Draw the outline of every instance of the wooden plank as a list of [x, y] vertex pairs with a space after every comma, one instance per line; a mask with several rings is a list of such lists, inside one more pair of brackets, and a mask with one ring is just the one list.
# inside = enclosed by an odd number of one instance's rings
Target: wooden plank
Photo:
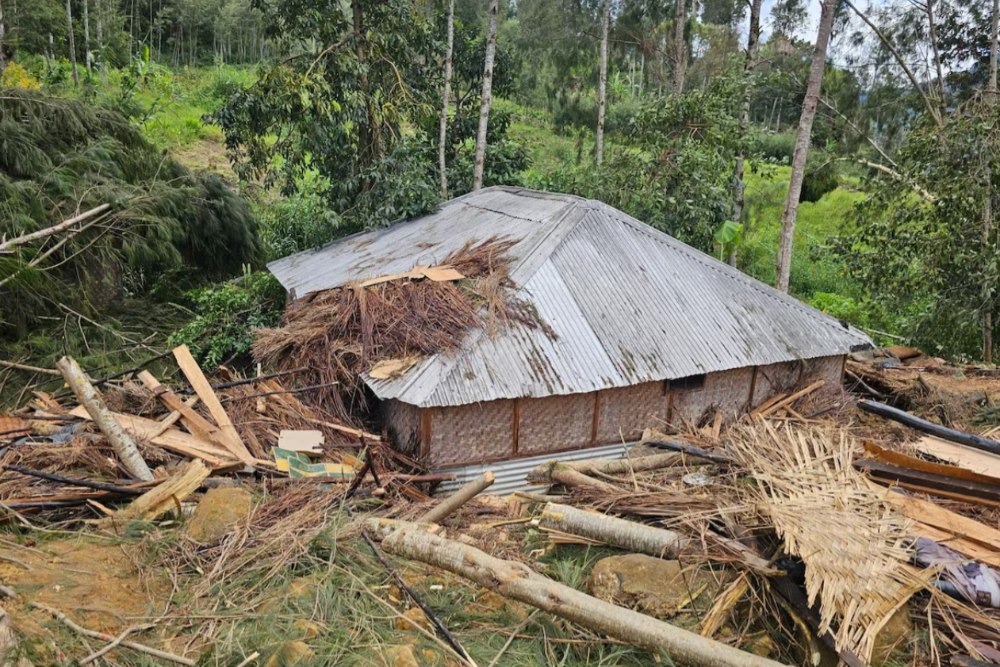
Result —
[[[232, 461], [232, 455], [229, 451], [222, 449], [211, 443], [177, 429], [170, 429], [158, 434], [162, 423], [158, 421], [121, 413], [112, 413], [121, 426], [136, 437], [149, 440], [153, 444], [182, 455], [200, 459], [214, 466], [226, 465]], [[90, 420], [90, 416], [84, 407], [80, 406], [69, 412], [73, 415]]]
[[[160, 421], [160, 430], [149, 437], [152, 438], [158, 436], [169, 429], [180, 419], [181, 415], [180, 411], [173, 411]], [[188, 406], [193, 408], [200, 399], [196, 396], [192, 396], [185, 402]]]
[[1000, 552], [1000, 531], [992, 527], [949, 510], [932, 502], [890, 490], [885, 494], [884, 499], [907, 517], [919, 522], [984, 545]]
[[980, 474], [964, 468], [932, 462], [897, 452], [885, 449], [871, 443], [866, 443], [864, 447], [867, 453], [873, 457], [890, 464], [926, 473], [982, 484], [1000, 486], [1000, 478]]
[[971, 449], [936, 437], [928, 435], [913, 443], [915, 448], [920, 452], [964, 468], [979, 474], [1000, 477], [1000, 456], [983, 451]]
[[255, 465], [255, 460], [241, 439], [232, 422], [205, 376], [186, 345], [182, 345], [172, 350], [180, 368], [196, 393], [204, 404], [221, 430], [226, 447], [237, 458], [249, 465]]
[[211, 472], [200, 459], [188, 462], [176, 473], [111, 516], [100, 520], [100, 524], [107, 526], [112, 524], [121, 525], [134, 520], [153, 520], [173, 509], [179, 509], [179, 503], [199, 488]]
[[173, 411], [180, 413], [182, 422], [192, 434], [200, 438], [214, 442], [226, 449], [225, 440], [219, 428], [198, 413], [171, 390], [160, 383], [150, 372], [143, 370], [138, 376], [145, 386], [153, 392], [161, 401], [167, 407]]

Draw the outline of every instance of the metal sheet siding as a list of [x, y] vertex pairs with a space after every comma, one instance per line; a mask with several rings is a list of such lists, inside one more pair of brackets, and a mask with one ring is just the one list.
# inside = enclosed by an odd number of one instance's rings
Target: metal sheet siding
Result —
[[521, 239], [512, 252], [515, 258], [511, 275], [555, 337], [540, 328], [510, 326], [492, 337], [481, 331], [471, 332], [457, 353], [430, 356], [400, 378], [380, 381], [365, 379], [376, 394], [423, 407], [457, 405], [500, 399], [578, 393], [790, 360], [843, 355], [854, 346], [871, 344], [865, 335], [636, 220], [604, 204], [574, 197], [506, 188], [490, 188], [447, 203], [436, 213], [276, 262], [269, 266], [287, 288], [306, 291], [332, 287], [350, 280], [406, 270], [420, 263], [434, 263], [467, 241], [499, 236]]
[[507, 495], [518, 491], [539, 490], [547, 488], [548, 484], [532, 484], [527, 481], [527, 475], [536, 466], [554, 460], [569, 462], [601, 458], [622, 458], [631, 445], [615, 444], [606, 446], [517, 459], [496, 463], [469, 465], [456, 468], [434, 470], [435, 473], [453, 474], [457, 478], [441, 483], [435, 490], [435, 495], [449, 495], [464, 484], [487, 471], [493, 471], [496, 481], [485, 492], [494, 495]]

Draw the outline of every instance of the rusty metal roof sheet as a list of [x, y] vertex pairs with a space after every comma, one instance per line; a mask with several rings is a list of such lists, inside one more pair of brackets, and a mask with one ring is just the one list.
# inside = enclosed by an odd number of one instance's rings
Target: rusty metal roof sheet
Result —
[[519, 287], [519, 295], [532, 303], [549, 331], [513, 324], [492, 337], [482, 331], [472, 331], [457, 352], [428, 357], [397, 379], [366, 381], [376, 394], [424, 407], [454, 405], [505, 398], [577, 393], [748, 366], [842, 354], [872, 344], [866, 335], [599, 201], [514, 188], [490, 188], [450, 201], [429, 215], [354, 236], [268, 265], [285, 287], [299, 295], [356, 280], [407, 270], [418, 264], [432, 264], [466, 243], [501, 236], [515, 239], [511, 277]]

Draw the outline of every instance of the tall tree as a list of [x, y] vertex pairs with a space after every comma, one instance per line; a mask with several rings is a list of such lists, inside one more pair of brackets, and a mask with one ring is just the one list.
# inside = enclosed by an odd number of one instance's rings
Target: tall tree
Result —
[[611, 0], [604, 0], [602, 12], [600, 53], [599, 60], [598, 112], [595, 142], [595, 160], [598, 167], [602, 166], [604, 153], [604, 136], [607, 92], [608, 44], [611, 4]]
[[72, 15], [71, 0], [66, 0], [66, 15], [68, 35], [68, 43], [70, 59], [72, 67], [72, 76], [75, 84], [79, 84], [75, 46], [74, 31]]
[[89, 15], [89, 4], [88, 0], [82, 0], [83, 14], [84, 42], [85, 68], [90, 72], [92, 65], [90, 44]]
[[780, 291], [788, 292], [792, 255], [792, 248], [799, 201], [801, 194], [811, 137], [813, 122], [816, 115], [826, 62], [826, 58], [837, 0], [823, 0], [819, 27], [795, 144], [792, 159], [790, 181], [782, 217], [779, 248], [776, 269], [776, 286]]
[[[1000, 40], [1000, 0], [993, 0], [991, 16], [991, 34], [989, 68], [989, 74], [985, 98], [987, 113], [991, 123], [995, 122], [995, 110], [998, 92], [998, 76], [997, 72], [998, 44]], [[983, 290], [984, 300], [982, 322], [983, 348], [983, 359], [986, 364], [993, 364], [993, 344], [992, 337], [993, 323], [992, 316], [994, 292], [995, 286], [984, 280]], [[985, 187], [983, 211], [983, 242], [988, 253], [993, 236], [994, 221], [993, 216], [993, 171], [990, 167], [990, 159], [987, 152], [985, 175]]]
[[0, 74], [4, 69], [6, 64], [5, 45], [4, 47], [6, 29], [5, 26], [2, 0], [0, 0]]
[[449, 0], [449, 6], [447, 20], [447, 44], [444, 65], [444, 78], [442, 98], [442, 106], [439, 124], [438, 161], [440, 176], [440, 190], [442, 199], [448, 199], [448, 186], [446, 156], [449, 99], [451, 92], [451, 86], [454, 45], [454, 16], [455, 0]]
[[98, 55], [100, 59], [99, 65], [102, 77], [106, 77], [107, 72], [103, 28], [103, 10], [104, 0], [96, 0], [95, 15], [97, 47], [98, 47]]
[[483, 182], [488, 123], [491, 104], [493, 70], [495, 56], [499, 8], [499, 0], [491, 0], [489, 11], [489, 16], [484, 67], [479, 124], [477, 134], [472, 191], [481, 189]]
[[674, 95], [680, 95], [683, 90], [687, 66], [687, 44], [685, 36], [687, 19], [686, 8], [686, 0], [675, 0], [674, 30], [673, 43], [673, 68], [672, 91]]
[[[762, 0], [752, 0], [749, 24], [749, 32], [743, 67], [742, 97], [738, 131], [741, 140], [746, 136], [749, 127], [750, 115], [751, 89], [749, 79], [755, 66], [756, 56], [760, 33], [760, 19]], [[745, 206], [744, 157], [744, 148], [741, 142], [734, 163], [733, 206], [733, 221], [737, 224], [741, 223]], [[736, 248], [735, 243], [729, 253], [727, 259], [728, 264], [735, 266], [736, 258]]]

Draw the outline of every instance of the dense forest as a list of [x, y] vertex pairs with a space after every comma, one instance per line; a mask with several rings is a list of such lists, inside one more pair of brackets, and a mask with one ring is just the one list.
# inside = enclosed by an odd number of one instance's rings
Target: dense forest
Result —
[[277, 321], [285, 295], [263, 267], [266, 262], [347, 234], [431, 210], [442, 201], [485, 186], [507, 183], [599, 199], [885, 340], [900, 340], [943, 356], [992, 363], [1000, 310], [996, 210], [1000, 177], [997, 96], [997, 2], [806, 0], [381, 0], [0, 0], [0, 393], [49, 379], [36, 371], [69, 351], [96, 374], [111, 373], [186, 341], [205, 364], [250, 365], [251, 330]]

